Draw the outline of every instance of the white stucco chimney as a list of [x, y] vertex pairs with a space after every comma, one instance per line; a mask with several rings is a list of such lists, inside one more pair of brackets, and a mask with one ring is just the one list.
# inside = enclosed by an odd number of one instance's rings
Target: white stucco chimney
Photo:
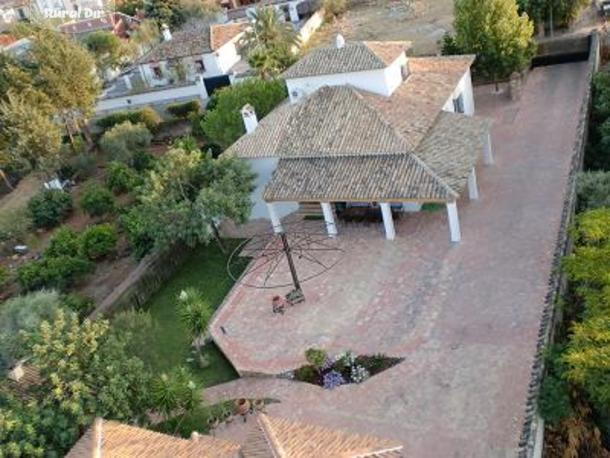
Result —
[[336, 48], [339, 49], [343, 48], [345, 45], [345, 41], [344, 37], [340, 34], [337, 34], [335, 41]]
[[19, 382], [24, 375], [23, 363], [24, 362], [20, 361], [8, 372], [7, 377], [12, 380], [16, 382]]
[[170, 30], [167, 24], [162, 24], [161, 29], [164, 42], [165, 41], [169, 41], [172, 39], [172, 35]]
[[251, 104], [247, 104], [242, 107], [241, 112], [242, 117], [245, 128], [247, 133], [252, 133], [256, 128], [258, 124], [258, 119], [254, 108]]

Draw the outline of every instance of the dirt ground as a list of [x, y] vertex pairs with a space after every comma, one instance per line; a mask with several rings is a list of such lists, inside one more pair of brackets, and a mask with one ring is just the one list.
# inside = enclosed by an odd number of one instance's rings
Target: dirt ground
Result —
[[407, 40], [413, 42], [413, 55], [436, 54], [438, 50], [438, 42], [446, 32], [452, 30], [453, 12], [453, 0], [386, 0], [364, 1], [351, 1], [347, 13], [339, 20], [332, 24], [325, 25], [315, 34], [307, 45], [308, 49], [329, 44], [337, 33], [341, 33], [347, 40]]

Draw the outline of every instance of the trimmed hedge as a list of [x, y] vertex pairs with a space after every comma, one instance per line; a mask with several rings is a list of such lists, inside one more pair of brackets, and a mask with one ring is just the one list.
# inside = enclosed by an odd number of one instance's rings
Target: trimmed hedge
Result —
[[51, 228], [56, 226], [68, 217], [73, 208], [73, 203], [71, 195], [65, 191], [57, 190], [43, 190], [29, 200], [28, 205], [28, 209], [34, 225], [39, 228]]
[[197, 100], [187, 102], [183, 103], [174, 104], [167, 106], [166, 111], [171, 115], [177, 118], [182, 119], [187, 119], [194, 114], [198, 114], [201, 109], [201, 103]]
[[109, 115], [98, 120], [96, 123], [102, 129], [107, 130], [126, 121], [130, 121], [133, 124], [143, 123], [152, 133], [156, 132], [162, 120], [158, 113], [153, 109], [149, 107], [146, 107], [136, 111], [129, 111], [117, 112]]

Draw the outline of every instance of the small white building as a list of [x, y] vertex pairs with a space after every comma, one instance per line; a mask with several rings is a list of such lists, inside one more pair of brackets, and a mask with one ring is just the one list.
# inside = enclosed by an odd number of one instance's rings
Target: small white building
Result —
[[470, 69], [475, 56], [427, 57], [407, 57], [408, 42], [356, 42], [347, 44], [338, 35], [336, 45], [312, 51], [283, 74], [290, 98], [258, 123], [253, 108], [246, 106], [242, 111], [247, 133], [224, 153], [247, 159], [258, 176], [253, 197], [252, 219], [266, 218], [270, 220], [275, 231], [282, 232], [281, 218], [297, 210], [300, 204], [319, 204], [330, 236], [338, 234], [337, 217], [362, 212], [376, 213], [383, 222], [388, 240], [396, 236], [392, 217], [399, 212], [419, 211], [423, 203], [444, 204], [447, 208], [451, 242], [458, 242], [461, 238], [456, 201], [465, 190], [471, 199], [479, 198], [475, 168], [480, 157], [487, 165], [493, 162], [488, 121], [473, 116], [475, 110]]
[[229, 77], [234, 67], [242, 60], [236, 45], [249, 24], [244, 22], [223, 24], [203, 25], [193, 27], [173, 33], [164, 25], [163, 30], [163, 41], [137, 61], [139, 71], [142, 79], [149, 87], [162, 86], [188, 81], [194, 82], [201, 77], [206, 81], [212, 78], [224, 79], [224, 86], [229, 84]]

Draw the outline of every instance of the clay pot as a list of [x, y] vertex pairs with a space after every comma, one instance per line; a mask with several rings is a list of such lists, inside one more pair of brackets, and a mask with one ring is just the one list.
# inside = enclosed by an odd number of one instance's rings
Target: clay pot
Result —
[[242, 415], [246, 415], [250, 410], [250, 402], [249, 400], [244, 398], [240, 398], [235, 401], [235, 409], [237, 414]]

